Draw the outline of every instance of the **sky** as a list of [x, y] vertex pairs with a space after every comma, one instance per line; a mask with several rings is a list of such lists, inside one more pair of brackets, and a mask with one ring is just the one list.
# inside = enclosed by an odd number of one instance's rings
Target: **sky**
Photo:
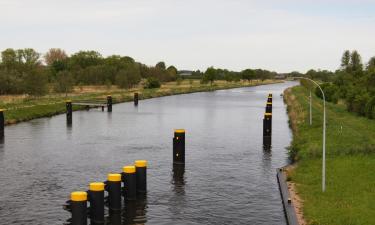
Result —
[[345, 49], [358, 50], [364, 62], [375, 55], [375, 0], [223, 0], [63, 0], [0, 0], [0, 51], [9, 48], [33, 48], [43, 54], [51, 48], [63, 48], [69, 55], [81, 50], [96, 50], [104, 56], [115, 54], [131, 56], [137, 61], [150, 65], [163, 61], [180, 69], [194, 70], [198, 69], [203, 70], [210, 66], [238, 71], [248, 68], [260, 68], [280, 72], [300, 71], [305, 72], [309, 69], [320, 69], [335, 70], [339, 67], [341, 55]]

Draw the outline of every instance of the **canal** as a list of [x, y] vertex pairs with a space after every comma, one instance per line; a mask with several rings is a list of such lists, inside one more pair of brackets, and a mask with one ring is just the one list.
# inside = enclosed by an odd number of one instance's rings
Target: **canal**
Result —
[[[4, 128], [6, 137], [0, 144], [0, 224], [63, 224], [70, 215], [61, 207], [69, 198], [70, 192], [76, 190], [87, 190], [90, 182], [105, 180], [108, 172], [121, 172], [122, 166], [133, 163], [137, 159], [148, 159], [148, 191], [147, 200], [137, 203], [136, 217], [130, 219], [138, 223], [161, 224], [285, 224], [284, 214], [276, 179], [275, 169], [288, 163], [286, 147], [290, 144], [292, 135], [288, 125], [286, 107], [280, 94], [288, 87], [296, 85], [295, 81], [277, 84], [164, 97], [140, 101], [138, 107], [134, 107], [133, 103], [124, 103], [113, 106], [113, 112], [109, 114], [98, 109], [73, 113], [73, 125], [67, 128], [65, 115], [33, 120]], [[172, 143], [173, 131], [177, 128], [186, 129], [186, 168], [176, 168], [173, 172], [172, 157]], [[262, 121], [268, 93], [273, 93], [273, 138], [271, 151], [262, 151]]]

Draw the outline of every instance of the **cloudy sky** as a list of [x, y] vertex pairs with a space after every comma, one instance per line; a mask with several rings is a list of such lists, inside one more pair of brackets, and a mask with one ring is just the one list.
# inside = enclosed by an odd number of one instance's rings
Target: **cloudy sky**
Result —
[[297, 70], [303, 72], [311, 68], [334, 70], [338, 68], [341, 55], [345, 49], [357, 49], [365, 61], [375, 54], [375, 0], [183, 0], [20, 0], [0, 0], [0, 50], [7, 48], [20, 48], [31, 47], [42, 53], [49, 49], [58, 47], [64, 49], [70, 54], [80, 50], [97, 50], [105, 56], [113, 54], [128, 55], [145, 64], [153, 65], [160, 61], [164, 61], [169, 65], [173, 64], [180, 69], [204, 69], [209, 66], [240, 70], [247, 68], [262, 68], [282, 72]]

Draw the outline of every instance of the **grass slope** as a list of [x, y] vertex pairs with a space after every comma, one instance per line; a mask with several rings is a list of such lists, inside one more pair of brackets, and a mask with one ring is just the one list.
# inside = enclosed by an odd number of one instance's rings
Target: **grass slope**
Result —
[[370, 120], [347, 112], [344, 105], [327, 104], [327, 146], [326, 151], [327, 155], [326, 166], [326, 193], [321, 192], [321, 178], [322, 164], [321, 160], [322, 144], [322, 115], [323, 108], [322, 101], [315, 96], [313, 98], [313, 126], [308, 125], [308, 100], [309, 92], [303, 87], [299, 86], [285, 91], [285, 100], [288, 105], [288, 111], [294, 136], [290, 151], [291, 155], [297, 162], [297, 167], [289, 173], [288, 179], [295, 183], [299, 194], [303, 201], [303, 211], [308, 224], [341, 225], [366, 225], [375, 224], [375, 124], [375, 120]]

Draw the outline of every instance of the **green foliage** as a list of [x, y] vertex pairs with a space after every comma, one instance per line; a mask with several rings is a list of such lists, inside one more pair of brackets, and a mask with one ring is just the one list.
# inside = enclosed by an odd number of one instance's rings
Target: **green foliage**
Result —
[[202, 83], [206, 83], [210, 82], [211, 85], [211, 87], [214, 82], [216, 78], [216, 73], [217, 73], [215, 69], [213, 67], [209, 67], [205, 72], [202, 78]]
[[66, 93], [66, 94], [72, 91], [73, 89], [74, 84], [74, 80], [73, 76], [70, 72], [66, 71], [61, 71], [57, 73], [56, 77], [56, 81], [54, 87], [55, 92], [60, 93]]
[[326, 167], [326, 192], [322, 193], [321, 186], [321, 178], [322, 166], [321, 162], [322, 146], [322, 125], [323, 121], [322, 102], [318, 97], [313, 96], [313, 124], [309, 126], [309, 90], [300, 86], [292, 88], [290, 92], [286, 91], [284, 96], [287, 100], [290, 119], [296, 127], [293, 131], [292, 154], [298, 161], [296, 170], [289, 174], [295, 184], [299, 195], [303, 200], [304, 206], [303, 210], [304, 216], [309, 224], [330, 224], [335, 225], [348, 224], [369, 225], [375, 223], [375, 218], [373, 214], [375, 197], [373, 189], [375, 185], [375, 173], [373, 172], [375, 161], [375, 121], [354, 115], [346, 111], [345, 106], [338, 104], [327, 103], [327, 112]]
[[160, 82], [157, 78], [153, 77], [149, 77], [147, 80], [147, 81], [144, 87], [145, 89], [149, 89], [160, 88], [161, 86]]
[[[327, 101], [335, 103], [337, 103], [339, 98], [338, 92], [338, 88], [333, 84], [329, 83], [325, 83], [321, 85], [320, 85], [324, 92], [326, 100]], [[322, 94], [319, 88], [317, 86], [315, 89], [315, 94], [320, 98], [322, 98]]]
[[31, 70], [33, 71], [29, 71], [24, 77], [23, 86], [24, 84], [24, 90], [27, 94], [35, 96], [41, 96], [47, 93], [47, 77], [45, 74], [45, 73], [38, 72], [37, 70]]

